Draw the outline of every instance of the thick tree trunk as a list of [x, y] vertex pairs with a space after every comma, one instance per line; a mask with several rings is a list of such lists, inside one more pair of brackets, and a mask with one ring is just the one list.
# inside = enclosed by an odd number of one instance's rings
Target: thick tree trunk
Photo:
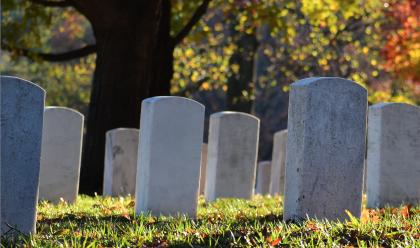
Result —
[[255, 35], [243, 34], [237, 34], [240, 35], [237, 44], [237, 49], [230, 59], [229, 64], [233, 65], [239, 66], [239, 72], [237, 73], [232, 72], [230, 77], [228, 78], [227, 105], [228, 110], [250, 113], [253, 105], [253, 84], [252, 84], [254, 68], [254, 59], [258, 44], [257, 40]]
[[162, 17], [159, 23], [159, 28], [158, 37], [156, 41], [156, 47], [155, 52], [153, 55], [153, 60], [152, 83], [150, 89], [150, 96], [161, 96], [170, 95], [170, 82], [172, 78], [173, 74], [173, 65], [174, 61], [173, 54], [175, 45], [172, 38], [170, 37], [171, 13], [171, 4], [170, 0], [164, 0], [162, 4]]
[[[97, 58], [87, 122], [87, 133], [85, 137], [80, 183], [80, 193], [89, 194], [102, 193], [105, 141], [105, 134], [108, 130], [121, 127], [139, 127], [141, 101], [150, 96], [151, 74], [153, 63], [153, 53], [156, 45], [157, 31], [160, 18], [160, 5], [155, 3], [141, 5], [141, 10], [136, 6], [138, 11], [144, 13], [135, 13], [135, 9], [123, 13], [132, 13], [132, 15], [127, 15], [107, 16], [101, 18], [112, 18], [106, 22], [102, 20], [97, 22], [102, 26], [97, 26], [92, 22], [97, 44]], [[110, 6], [115, 10], [122, 6]]]

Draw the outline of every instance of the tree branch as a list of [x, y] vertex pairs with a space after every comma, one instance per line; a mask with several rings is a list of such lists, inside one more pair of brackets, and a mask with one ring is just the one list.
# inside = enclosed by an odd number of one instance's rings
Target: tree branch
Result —
[[186, 25], [183, 28], [173, 39], [173, 44], [175, 45], [179, 43], [188, 35], [191, 30], [195, 25], [201, 18], [205, 13], [211, 0], [203, 0], [202, 4], [198, 7], [193, 15]]
[[65, 0], [59, 1], [39, 0], [29, 0], [30, 2], [48, 7], [71, 7], [72, 5], [69, 1]]
[[27, 49], [25, 49], [13, 48], [3, 43], [2, 45], [2, 49], [4, 49], [14, 53], [18, 55], [25, 56], [31, 58], [39, 58], [42, 60], [52, 62], [60, 62], [78, 58], [84, 57], [91, 54], [96, 52], [96, 44], [90, 45], [74, 50], [66, 52], [60, 53], [40, 53], [31, 51]]

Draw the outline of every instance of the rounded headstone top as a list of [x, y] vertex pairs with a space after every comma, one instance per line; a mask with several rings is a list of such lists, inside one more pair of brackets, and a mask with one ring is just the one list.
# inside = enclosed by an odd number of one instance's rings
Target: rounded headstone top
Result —
[[107, 135], [117, 132], [132, 133], [132, 132], [137, 133], [139, 132], [139, 129], [133, 128], [129, 128], [122, 127], [113, 129], [107, 131], [106, 134]]
[[287, 135], [287, 131], [288, 133], [287, 129], [285, 129], [275, 132], [274, 136], [277, 136], [275, 137], [280, 136]]
[[0, 76], [0, 81], [2, 85], [7, 83], [8, 84], [20, 84], [21, 87], [33, 88], [41, 92], [45, 95], [45, 90], [40, 86], [27, 80], [18, 77], [12, 76]]
[[223, 111], [215, 113], [210, 116], [212, 118], [230, 118], [241, 117], [246, 118], [253, 119], [259, 122], [259, 118], [253, 115], [246, 113], [242, 112], [230, 111]]
[[372, 105], [369, 108], [373, 110], [380, 109], [411, 109], [414, 111], [420, 111], [420, 107], [418, 107], [418, 106], [405, 103], [389, 102], [385, 103], [380, 103]]
[[157, 96], [155, 97], [151, 97], [143, 100], [142, 103], [143, 104], [156, 104], [169, 102], [170, 103], [186, 103], [191, 105], [194, 104], [203, 108], [204, 108], [204, 105], [199, 102], [195, 101], [195, 100], [183, 97], [173, 96]]
[[267, 166], [271, 165], [271, 161], [265, 160], [267, 161], [260, 161], [259, 160], [258, 165], [263, 166]]
[[80, 118], [84, 118], [84, 115], [78, 111], [74, 109], [66, 107], [58, 106], [49, 106], [45, 107], [45, 112], [51, 112], [49, 111], [64, 113], [68, 113], [76, 115], [82, 117]]
[[306, 78], [295, 82], [291, 84], [291, 87], [316, 87], [320, 85], [321, 84], [335, 84], [339, 83], [340, 85], [337, 86], [347, 85], [345, 86], [350, 87], [360, 88], [360, 90], [362, 90], [366, 92], [366, 89], [361, 85], [353, 81], [346, 79], [338, 77], [309, 77], [311, 78]]

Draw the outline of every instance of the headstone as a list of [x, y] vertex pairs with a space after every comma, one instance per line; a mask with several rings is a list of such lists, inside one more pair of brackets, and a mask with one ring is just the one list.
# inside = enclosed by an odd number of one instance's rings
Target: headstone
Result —
[[287, 130], [277, 131], [274, 135], [272, 156], [271, 167], [270, 193], [272, 195], [284, 195], [284, 189], [285, 167], [286, 148], [287, 138]]
[[47, 200], [53, 203], [59, 203], [61, 199], [70, 203], [74, 203], [77, 197], [78, 191], [80, 171], [81, 154], [83, 130], [83, 122], [84, 118], [82, 114], [75, 110], [63, 107], [46, 107], [44, 113], [44, 122], [43, 131], [40, 173], [39, 182], [39, 200]]
[[270, 181], [271, 167], [271, 161], [262, 161], [258, 163], [257, 170], [256, 190], [256, 193], [259, 194], [264, 195], [269, 194]]
[[126, 196], [129, 194], [134, 197], [136, 182], [137, 158], [139, 135], [139, 130], [132, 128], [118, 128], [108, 131], [106, 134], [105, 162], [104, 171], [103, 195], [108, 196]]
[[402, 204], [411, 204], [416, 205], [420, 204], [420, 107], [415, 106], [402, 103], [384, 103], [374, 105], [369, 108], [368, 131], [367, 174], [367, 207], [372, 208], [382, 207], [389, 205], [396, 208]]
[[346, 209], [355, 217], [360, 217], [361, 210], [366, 131], [367, 93], [363, 87], [351, 81], [340, 78], [320, 77], [301, 80], [291, 85], [288, 124], [288, 138], [286, 156], [284, 219], [289, 220], [300, 221], [306, 217], [333, 220], [344, 220], [349, 218]]
[[202, 144], [201, 153], [201, 158], [200, 177], [200, 189], [199, 191], [200, 195], [204, 195], [205, 189], [206, 173], [207, 157], [207, 153], [208, 145], [205, 143]]
[[199, 185], [201, 148], [203, 141], [204, 106], [197, 102], [186, 98], [178, 97], [151, 97], [142, 102], [139, 145], [136, 184], [136, 215], [148, 212], [154, 215], [171, 215], [184, 214], [191, 217], [196, 217]]
[[37, 197], [41, 151], [41, 146], [43, 119], [45, 91], [40, 87], [28, 81], [19, 78], [6, 76], [1, 76], [0, 88], [1, 134], [1, 161], [0, 165], [1, 197], [0, 215], [1, 226], [1, 236], [11, 235], [15, 235], [21, 232], [25, 234], [35, 233], [36, 213]]
[[210, 115], [210, 124], [208, 146], [208, 152], [206, 186], [206, 190], [205, 195], [206, 201], [213, 201], [218, 198], [236, 198], [251, 199], [254, 192], [259, 132], [259, 119], [251, 115], [245, 113], [225, 111]]

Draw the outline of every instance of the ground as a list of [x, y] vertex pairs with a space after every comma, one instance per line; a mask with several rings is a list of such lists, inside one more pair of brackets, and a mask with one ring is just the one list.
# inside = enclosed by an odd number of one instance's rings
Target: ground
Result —
[[398, 208], [391, 208], [372, 210], [363, 210], [362, 219], [357, 219], [351, 216], [349, 221], [343, 223], [309, 220], [300, 225], [290, 223], [286, 224], [282, 220], [282, 198], [257, 196], [251, 201], [232, 199], [219, 200], [208, 205], [200, 198], [198, 213], [198, 217], [195, 221], [182, 216], [176, 217], [154, 217], [148, 216], [134, 217], [134, 202], [131, 197], [121, 198], [111, 198], [79, 196], [76, 204], [72, 205], [63, 202], [57, 206], [44, 202], [40, 203], [37, 218], [37, 234], [30, 237], [22, 237], [13, 243], [2, 240], [2, 247], [14, 247], [18, 245], [26, 247], [167, 247], [171, 246], [186, 247], [205, 247], [209, 246], [230, 247], [313, 247], [317, 246], [338, 247], [420, 247], [420, 207], [402, 206]]

